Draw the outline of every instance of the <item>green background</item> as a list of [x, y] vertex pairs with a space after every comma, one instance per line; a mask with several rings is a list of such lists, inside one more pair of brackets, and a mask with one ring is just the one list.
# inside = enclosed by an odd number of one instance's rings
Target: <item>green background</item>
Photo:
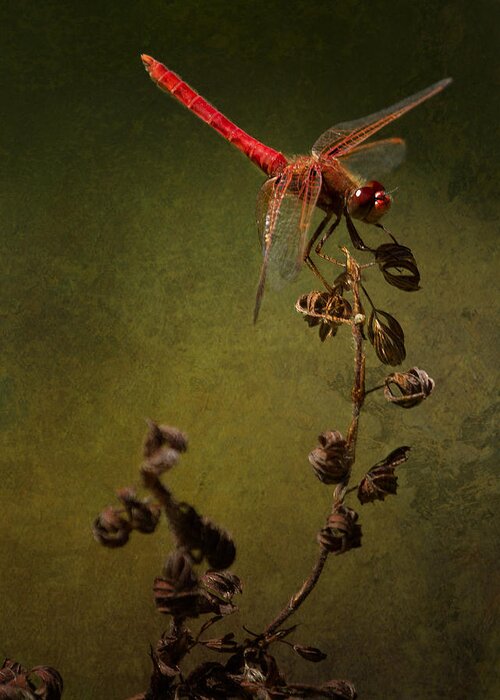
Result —
[[[65, 699], [125, 698], [147, 686], [148, 650], [168, 623], [155, 612], [150, 588], [172, 543], [165, 527], [153, 537], [136, 535], [124, 550], [106, 551], [93, 541], [89, 526], [120, 485], [137, 483], [145, 416], [180, 426], [190, 435], [190, 450], [168, 480], [175, 492], [231, 531], [239, 547], [235, 569], [245, 583], [240, 612], [219, 629], [263, 628], [307, 575], [316, 555], [315, 535], [329, 509], [331, 491], [315, 478], [306, 459], [320, 431], [348, 427], [353, 344], [346, 330], [323, 345], [292, 308], [298, 295], [318, 286], [306, 270], [291, 287], [266, 294], [258, 326], [250, 321], [260, 262], [253, 207], [263, 175], [206, 126], [153, 86], [138, 57], [145, 51], [168, 65], [251, 134], [287, 154], [305, 153], [326, 127], [382, 108], [450, 74], [454, 85], [385, 131], [408, 139], [408, 161], [383, 184], [398, 188], [387, 224], [414, 252], [422, 272], [422, 291], [410, 295], [386, 285], [376, 270], [367, 272], [367, 285], [378, 306], [396, 315], [406, 331], [408, 356], [403, 367], [422, 366], [438, 383], [432, 399], [412, 411], [401, 411], [374, 393], [363, 411], [358, 454], [360, 473], [402, 443], [414, 446], [409, 462], [399, 469], [399, 496], [359, 509], [364, 535], [362, 549], [330, 560], [316, 591], [296, 617], [295, 641], [321, 647], [329, 658], [317, 666], [297, 658], [284, 645], [276, 650], [287, 676], [299, 682], [349, 677], [363, 699], [498, 698], [498, 534], [494, 422], [496, 366], [498, 169], [498, 2], [213, 1], [56, 3], [2, 1], [1, 5], [1, 307], [0, 420], [2, 448], [0, 471], [0, 652], [27, 664], [53, 664], [65, 677]], [[388, 371], [368, 352], [368, 384], [378, 384]], [[375, 245], [381, 235], [367, 229], [366, 239]]]

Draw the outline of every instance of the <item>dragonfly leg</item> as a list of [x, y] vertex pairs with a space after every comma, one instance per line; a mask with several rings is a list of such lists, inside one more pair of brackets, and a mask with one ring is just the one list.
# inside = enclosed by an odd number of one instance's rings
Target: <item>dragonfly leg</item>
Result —
[[361, 238], [349, 214], [345, 208], [344, 210], [344, 214], [348, 231], [353, 245], [357, 250], [375, 252], [375, 250], [366, 245]]
[[322, 249], [324, 245], [329, 238], [331, 236], [338, 225], [341, 219], [341, 215], [339, 214], [334, 222], [322, 237], [316, 246], [315, 249], [316, 254], [326, 260], [342, 267], [345, 267], [344, 263], [339, 262], [338, 260], [322, 252]]
[[331, 285], [326, 280], [310, 256], [311, 251], [314, 244], [325, 228], [332, 216], [331, 212], [329, 212], [322, 221], [321, 221], [313, 235], [309, 241], [304, 252], [304, 260], [313, 273], [320, 279], [329, 292], [333, 292]]

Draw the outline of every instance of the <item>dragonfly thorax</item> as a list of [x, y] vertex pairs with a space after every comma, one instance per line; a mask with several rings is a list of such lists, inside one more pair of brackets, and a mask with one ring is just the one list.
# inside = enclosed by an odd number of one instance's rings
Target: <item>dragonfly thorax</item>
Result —
[[382, 184], [376, 181], [369, 181], [364, 185], [352, 191], [347, 200], [347, 206], [348, 212], [352, 218], [358, 219], [366, 223], [375, 223], [389, 210], [391, 203], [391, 197], [385, 190]]

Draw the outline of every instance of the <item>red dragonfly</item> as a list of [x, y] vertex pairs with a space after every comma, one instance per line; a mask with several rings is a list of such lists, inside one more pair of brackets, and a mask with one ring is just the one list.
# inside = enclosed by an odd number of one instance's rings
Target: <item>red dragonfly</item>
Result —
[[[391, 196], [377, 180], [362, 181], [354, 172], [386, 173], [404, 159], [405, 145], [401, 138], [390, 138], [363, 143], [385, 126], [442, 90], [451, 82], [450, 78], [444, 79], [385, 109], [358, 120], [338, 124], [325, 131], [313, 145], [311, 155], [289, 158], [252, 137], [237, 126], [203, 98], [176, 74], [148, 55], [143, 54], [141, 58], [151, 78], [159, 87], [173, 96], [242, 152], [269, 177], [260, 190], [257, 203], [257, 222], [263, 250], [263, 258], [254, 311], [254, 323], [258, 317], [268, 271], [275, 283], [281, 280], [293, 280], [305, 261], [329, 288], [311, 257], [312, 248], [321, 235], [315, 249], [316, 253], [327, 260], [334, 260], [322, 252], [323, 245], [344, 216], [353, 245], [359, 250], [372, 250], [364, 244], [353, 223], [353, 219], [384, 228], [378, 221], [390, 208]], [[325, 216], [313, 234], [308, 235], [315, 207], [325, 211]]]

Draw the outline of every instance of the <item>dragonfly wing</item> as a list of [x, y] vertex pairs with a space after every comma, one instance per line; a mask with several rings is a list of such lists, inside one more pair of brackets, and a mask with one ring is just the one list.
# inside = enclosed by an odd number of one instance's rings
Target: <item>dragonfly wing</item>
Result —
[[268, 180], [261, 189], [257, 203], [257, 214], [259, 233], [263, 251], [263, 258], [254, 313], [254, 322], [257, 318], [267, 275], [274, 287], [279, 287], [285, 281], [294, 279], [302, 266], [304, 253], [307, 243], [307, 234], [321, 188], [322, 180], [320, 165], [315, 161], [311, 161], [305, 168], [297, 168], [293, 162], [276, 178]]
[[371, 142], [367, 144], [363, 144], [349, 151], [347, 155], [338, 159], [352, 172], [366, 180], [376, 180], [382, 175], [389, 173], [400, 165], [404, 161], [406, 150], [406, 146], [403, 139], [395, 137]]
[[450, 78], [440, 81], [417, 93], [387, 108], [363, 118], [353, 121], [338, 124], [322, 134], [313, 146], [312, 153], [318, 157], [333, 157], [337, 158], [345, 154], [394, 120], [399, 118], [415, 107], [441, 91], [451, 82]]

